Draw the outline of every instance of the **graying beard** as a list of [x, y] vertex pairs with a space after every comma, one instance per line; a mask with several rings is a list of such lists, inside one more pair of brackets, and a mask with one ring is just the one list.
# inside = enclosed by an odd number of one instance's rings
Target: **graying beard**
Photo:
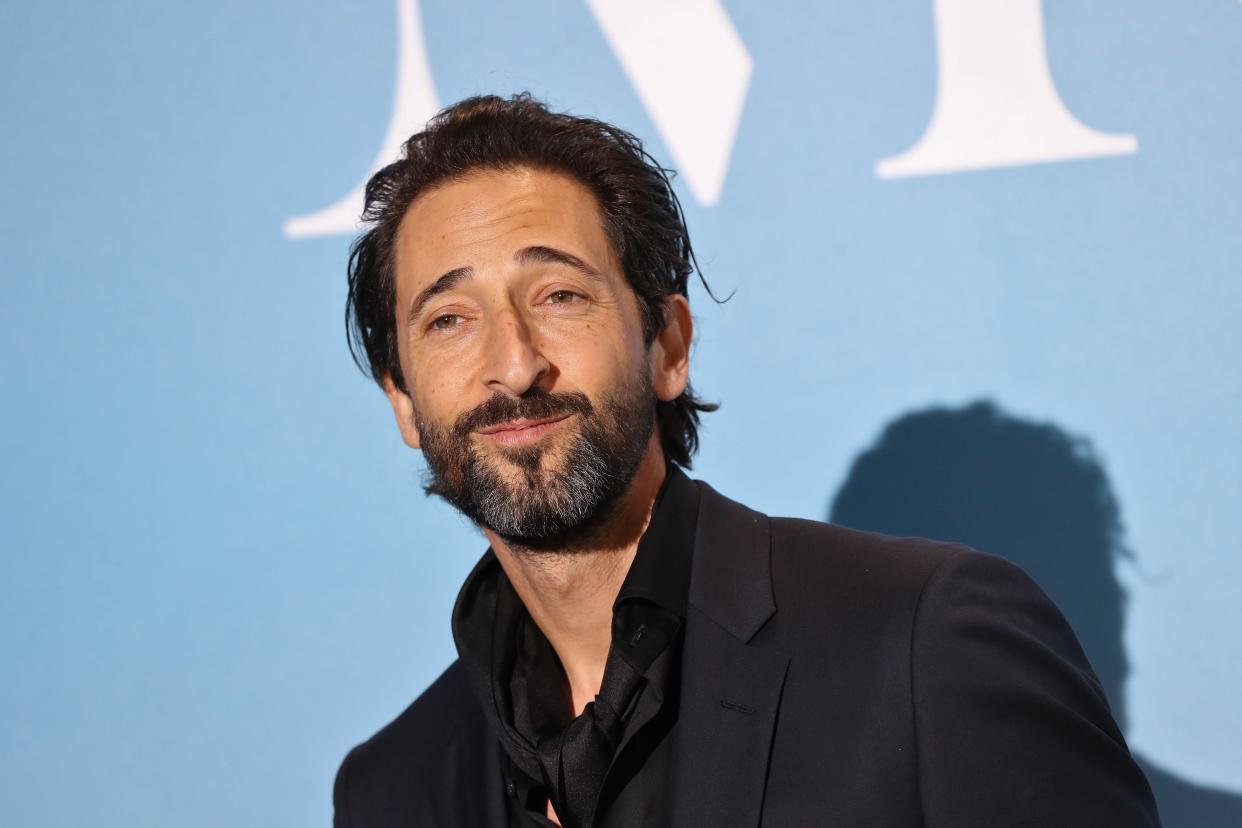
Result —
[[518, 467], [520, 482], [511, 487], [498, 470], [466, 440], [462, 448], [455, 446], [452, 431], [443, 434], [414, 417], [429, 461], [424, 487], [426, 493], [442, 496], [480, 526], [493, 531], [512, 546], [535, 552], [567, 550], [590, 538], [608, 520], [641, 463], [648, 441], [656, 427], [653, 395], [643, 367], [635, 384], [623, 390], [619, 396], [604, 396], [598, 410], [586, 417], [580, 430], [568, 444], [560, 468], [545, 471], [542, 465], [548, 450], [539, 446], [527, 446], [504, 452], [505, 461]]
[[[612, 489], [618, 483], [609, 471], [607, 460], [583, 441], [571, 447], [564, 471], [545, 472], [540, 465], [545, 451], [536, 449], [511, 455], [509, 459], [517, 465], [524, 479], [526, 491], [508, 492], [509, 487], [502, 485], [489, 485], [475, 488], [479, 513], [485, 525], [505, 538], [539, 538], [559, 533], [582, 523], [599, 508], [595, 495], [602, 489]], [[494, 477], [493, 469], [483, 469], [484, 460], [475, 457], [476, 469], [488, 477]], [[533, 500], [538, 502], [538, 508], [532, 508]]]

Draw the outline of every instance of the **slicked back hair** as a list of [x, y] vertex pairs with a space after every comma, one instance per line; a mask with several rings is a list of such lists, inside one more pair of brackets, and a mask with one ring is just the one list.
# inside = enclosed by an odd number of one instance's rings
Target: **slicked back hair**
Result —
[[[398, 227], [412, 203], [428, 190], [481, 170], [535, 169], [568, 174], [593, 193], [600, 210], [604, 230], [639, 302], [645, 344], [650, 345], [666, 324], [664, 299], [673, 293], [687, 295], [688, 279], [697, 266], [680, 204], [670, 184], [670, 171], [660, 166], [631, 133], [599, 120], [553, 112], [527, 93], [507, 98], [487, 96], [470, 97], [439, 112], [424, 129], [405, 142], [401, 159], [380, 170], [367, 182], [363, 220], [372, 225], [353, 244], [348, 266], [347, 335], [354, 361], [380, 385], [388, 377], [401, 391], [410, 392], [399, 363], [396, 309], [395, 252]], [[699, 414], [719, 407], [698, 399], [689, 384], [676, 400], [656, 403], [657, 424], [665, 457], [686, 468], [697, 449]]]

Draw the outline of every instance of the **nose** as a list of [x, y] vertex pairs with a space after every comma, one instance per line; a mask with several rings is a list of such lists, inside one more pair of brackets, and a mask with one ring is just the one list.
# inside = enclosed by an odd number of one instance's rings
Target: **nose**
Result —
[[488, 327], [488, 332], [485, 339], [482, 381], [490, 390], [515, 396], [521, 396], [550, 372], [551, 365], [534, 342], [530, 325], [516, 310], [509, 308], [499, 313]]

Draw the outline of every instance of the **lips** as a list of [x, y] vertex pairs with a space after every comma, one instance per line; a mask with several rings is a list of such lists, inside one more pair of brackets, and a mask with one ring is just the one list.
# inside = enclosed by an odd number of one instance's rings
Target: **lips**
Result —
[[538, 437], [561, 421], [569, 419], [571, 413], [563, 413], [552, 417], [526, 418], [504, 422], [485, 428], [479, 428], [478, 433], [497, 439], [502, 442], [515, 442], [524, 439]]

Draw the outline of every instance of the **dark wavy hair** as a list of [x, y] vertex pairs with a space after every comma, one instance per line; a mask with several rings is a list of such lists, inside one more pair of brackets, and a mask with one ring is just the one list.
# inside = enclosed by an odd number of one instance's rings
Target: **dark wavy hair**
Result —
[[[681, 207], [669, 180], [673, 172], [659, 165], [633, 134], [599, 120], [553, 112], [526, 93], [511, 97], [481, 96], [465, 99], [441, 111], [419, 132], [405, 142], [401, 159], [377, 172], [367, 183], [363, 220], [372, 224], [352, 245], [348, 268], [347, 335], [351, 353], [359, 367], [381, 385], [386, 377], [408, 394], [399, 362], [394, 269], [395, 243], [398, 228], [410, 205], [424, 192], [477, 170], [541, 169], [570, 175], [594, 194], [602, 216], [603, 228], [640, 303], [645, 344], [650, 345], [665, 325], [664, 299], [674, 293], [686, 296], [689, 276], [698, 269]], [[699, 400], [689, 385], [676, 400], [657, 402], [657, 422], [663, 449], [669, 459], [686, 468], [697, 448], [699, 415], [719, 406]]]

